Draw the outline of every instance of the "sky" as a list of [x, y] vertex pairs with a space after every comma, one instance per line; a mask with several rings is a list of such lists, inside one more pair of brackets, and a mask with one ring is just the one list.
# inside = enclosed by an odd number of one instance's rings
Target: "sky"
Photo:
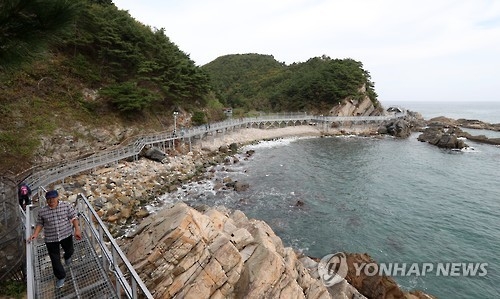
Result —
[[319, 0], [113, 0], [114, 4], [120, 9], [128, 11], [133, 18], [153, 28], [164, 28], [167, 36], [200, 67], [223, 55], [253, 53], [271, 55], [278, 61], [288, 64], [304, 62], [310, 58], [325, 55], [333, 59], [351, 58], [360, 62], [370, 74], [380, 101], [500, 101], [500, 0]]

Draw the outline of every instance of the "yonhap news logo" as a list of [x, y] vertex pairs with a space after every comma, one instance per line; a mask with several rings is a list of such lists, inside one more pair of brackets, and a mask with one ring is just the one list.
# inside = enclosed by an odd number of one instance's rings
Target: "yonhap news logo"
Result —
[[475, 276], [482, 277], [487, 275], [487, 271], [488, 263], [472, 263], [456, 262], [434, 263], [427, 262], [421, 263], [353, 263], [355, 270], [355, 275], [359, 276], [362, 274], [369, 276], [383, 275], [395, 277], [414, 276], [424, 276], [428, 275], [457, 277], [460, 276], [464, 277]]
[[[470, 262], [441, 262], [433, 263], [429, 262], [417, 263], [392, 263], [360, 262], [362, 263], [353, 262], [351, 266], [355, 270], [350, 272], [356, 276], [389, 276], [393, 277], [418, 276], [424, 276], [428, 275], [450, 277], [483, 277], [487, 275], [488, 271], [488, 263]], [[330, 287], [344, 280], [348, 272], [348, 267], [346, 255], [341, 252], [333, 254], [329, 254], [322, 258], [318, 264], [318, 273], [325, 286]]]
[[318, 273], [325, 286], [329, 287], [334, 285], [342, 281], [346, 277], [348, 270], [347, 260], [345, 254], [342, 252], [338, 252], [340, 253], [330, 254], [323, 257], [318, 264]]

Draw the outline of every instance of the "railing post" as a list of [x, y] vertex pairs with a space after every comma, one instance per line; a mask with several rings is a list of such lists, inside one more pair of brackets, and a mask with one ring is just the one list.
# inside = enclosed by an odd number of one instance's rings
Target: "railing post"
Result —
[[[35, 284], [33, 266], [33, 244], [36, 240], [31, 240], [26, 247], [26, 262], [27, 296], [28, 299], [33, 299], [35, 294], [34, 285]], [[30, 204], [26, 206], [25, 232], [25, 236], [24, 240], [28, 240], [31, 236], [31, 208], [34, 206]]]

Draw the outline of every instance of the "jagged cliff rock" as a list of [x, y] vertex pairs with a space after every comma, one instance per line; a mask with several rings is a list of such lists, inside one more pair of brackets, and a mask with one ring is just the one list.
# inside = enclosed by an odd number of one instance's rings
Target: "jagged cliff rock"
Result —
[[59, 161], [71, 160], [81, 156], [110, 148], [119, 144], [131, 136], [139, 134], [139, 128], [128, 128], [113, 124], [105, 128], [93, 128], [80, 122], [74, 122], [71, 126], [58, 128], [49, 136], [40, 136], [40, 145], [36, 149], [32, 163], [37, 164], [51, 163]]
[[338, 105], [332, 108], [329, 112], [330, 116], [373, 116], [384, 115], [385, 111], [380, 104], [376, 105], [373, 103], [367, 94], [366, 90], [366, 86], [364, 83], [357, 91], [363, 95], [362, 99], [354, 99], [350, 97], [345, 99]]
[[139, 227], [130, 245], [125, 249], [128, 258], [155, 298], [354, 298], [365, 298], [346, 282], [337, 284], [335, 289], [327, 289], [319, 278], [316, 269], [317, 264], [313, 260], [296, 253], [292, 248], [285, 248], [282, 242], [265, 222], [247, 218], [241, 211], [230, 212], [224, 208], [209, 208], [202, 213], [181, 202], [145, 219]]
[[384, 115], [385, 111], [381, 106], [375, 106], [368, 96], [364, 96], [361, 100], [353, 99], [345, 99], [338, 105], [332, 108], [329, 113], [330, 116], [373, 116]]

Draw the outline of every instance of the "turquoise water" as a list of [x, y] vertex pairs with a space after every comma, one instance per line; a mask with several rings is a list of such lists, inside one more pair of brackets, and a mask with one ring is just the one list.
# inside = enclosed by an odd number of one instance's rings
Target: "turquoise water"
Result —
[[[500, 207], [500, 186], [498, 182], [500, 159], [500, 149], [490, 146], [475, 145], [476, 153], [458, 153], [441, 150], [415, 140], [415, 134], [409, 140], [344, 138], [333, 138], [298, 140], [288, 145], [267, 150], [258, 150], [254, 159], [248, 163], [246, 175], [240, 178], [250, 183], [251, 191], [239, 196], [245, 201], [236, 201], [234, 207], [242, 210], [250, 216], [267, 221], [287, 245], [303, 249], [307, 254], [319, 257], [340, 251], [368, 253], [379, 262], [407, 263], [488, 262], [488, 275], [482, 278], [474, 277], [400, 277], [396, 280], [407, 289], [421, 289], [442, 298], [500, 298], [498, 287], [494, 282], [499, 282], [500, 222], [497, 211]], [[306, 204], [302, 208], [293, 207], [298, 199]]]
[[[500, 186], [499, 181], [500, 147], [467, 142], [476, 149], [472, 152], [455, 152], [441, 149], [416, 140], [418, 133], [405, 140], [389, 138], [311, 138], [262, 143], [253, 147], [257, 152], [251, 159], [229, 167], [227, 172], [219, 172], [219, 176], [227, 176], [250, 183], [250, 190], [238, 193], [230, 192], [214, 194], [209, 186], [193, 185], [200, 191], [171, 196], [196, 204], [223, 205], [244, 211], [249, 217], [265, 220], [283, 240], [285, 244], [317, 257], [341, 251], [368, 253], [378, 262], [393, 263], [457, 263], [461, 262], [488, 263], [486, 277], [446, 277], [429, 274], [424, 276], [395, 277], [396, 281], [405, 289], [419, 289], [442, 298], [500, 298], [500, 212]], [[294, 206], [299, 200], [305, 203], [302, 207]]]

